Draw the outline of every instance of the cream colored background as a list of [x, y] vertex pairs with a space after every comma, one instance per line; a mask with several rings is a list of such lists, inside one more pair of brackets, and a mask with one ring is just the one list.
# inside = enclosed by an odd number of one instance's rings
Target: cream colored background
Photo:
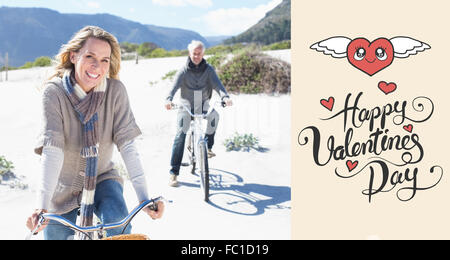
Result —
[[[292, 0], [292, 53], [293, 57], [292, 90], [292, 186], [293, 209], [292, 216], [292, 239], [450, 239], [450, 166], [449, 162], [450, 138], [450, 76], [450, 1], [353, 1], [314, 1]], [[300, 147], [297, 143], [298, 134], [304, 128], [311, 125], [318, 126], [324, 139], [333, 133], [341, 145], [344, 135], [342, 118], [324, 122], [318, 119], [334, 114], [321, 107], [319, 100], [332, 96], [336, 98], [335, 111], [342, 109], [346, 94], [353, 93], [351, 101], [361, 91], [365, 92], [360, 102], [360, 107], [371, 108], [396, 101], [407, 100], [409, 105], [414, 98], [423, 95], [433, 99], [436, 111], [431, 119], [421, 124], [414, 124], [414, 132], [418, 134], [425, 151], [425, 157], [419, 165], [419, 184], [430, 184], [435, 178], [428, 176], [430, 166], [439, 165], [444, 168], [444, 177], [437, 187], [426, 191], [418, 191], [414, 199], [408, 202], [398, 201], [395, 191], [374, 196], [371, 204], [361, 191], [368, 188], [368, 172], [352, 179], [340, 179], [334, 173], [335, 166], [345, 169], [345, 162], [332, 162], [324, 167], [317, 167], [313, 161], [311, 144]], [[310, 49], [311, 44], [333, 36], [364, 37], [371, 41], [379, 37], [409, 36], [427, 43], [433, 48], [406, 59], [395, 59], [391, 66], [371, 77], [351, 66], [346, 59], [336, 59]], [[396, 93], [386, 96], [376, 87], [379, 81], [395, 82], [398, 86]], [[394, 133], [404, 134], [401, 129], [395, 130], [390, 118], [387, 126]], [[398, 152], [392, 159], [399, 162]], [[360, 162], [364, 164], [366, 157], [361, 157]], [[359, 133], [353, 138], [358, 141]]]

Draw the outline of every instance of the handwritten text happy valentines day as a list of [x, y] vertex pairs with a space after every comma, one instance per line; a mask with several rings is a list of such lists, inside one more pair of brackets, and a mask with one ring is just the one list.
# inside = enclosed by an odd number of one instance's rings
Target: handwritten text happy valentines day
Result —
[[[345, 134], [344, 140], [339, 140], [333, 135], [328, 136], [326, 143], [322, 143], [323, 135], [317, 126], [309, 126], [300, 131], [298, 138], [298, 143], [301, 147], [312, 143], [312, 153], [315, 164], [319, 166], [324, 166], [334, 162], [339, 162], [334, 172], [336, 176], [347, 179], [368, 173], [368, 187], [363, 190], [362, 194], [368, 196], [368, 201], [372, 201], [373, 197], [381, 192], [392, 192], [397, 186], [396, 197], [402, 201], [410, 201], [415, 197], [418, 191], [428, 190], [436, 186], [441, 180], [444, 172], [442, 166], [436, 165], [426, 169], [420, 168], [424, 165], [425, 151], [424, 146], [421, 142], [419, 134], [415, 132], [414, 126], [427, 122], [432, 116], [434, 112], [434, 102], [429, 98], [424, 96], [418, 97], [410, 101], [406, 100], [394, 102], [372, 108], [365, 108], [361, 105], [364, 93], [360, 92], [356, 96], [350, 92], [346, 97], [341, 110], [335, 108], [338, 101], [335, 97], [320, 100], [320, 106], [333, 115], [320, 120], [326, 121], [343, 120], [343, 130]], [[378, 88], [387, 95], [394, 92], [398, 87], [395, 83], [380, 82]], [[354, 137], [356, 133], [365, 137], [363, 141], [356, 141]], [[363, 164], [360, 156], [371, 155]], [[389, 152], [389, 159], [385, 154]], [[423, 178], [427, 184], [422, 183]]]

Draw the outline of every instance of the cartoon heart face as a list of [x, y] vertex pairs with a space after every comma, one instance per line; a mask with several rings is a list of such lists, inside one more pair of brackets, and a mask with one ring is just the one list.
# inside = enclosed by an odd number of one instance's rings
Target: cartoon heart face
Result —
[[371, 76], [375, 74], [383, 69], [387, 67], [393, 62], [394, 56], [394, 49], [392, 43], [388, 39], [384, 38], [379, 38], [371, 42], [364, 38], [358, 38], [349, 43], [347, 50], [347, 58], [350, 63], [355, 67]]

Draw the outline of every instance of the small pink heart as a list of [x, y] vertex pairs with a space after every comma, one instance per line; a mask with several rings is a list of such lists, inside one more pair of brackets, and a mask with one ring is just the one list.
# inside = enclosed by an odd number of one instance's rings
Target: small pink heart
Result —
[[394, 83], [387, 83], [383, 81], [382, 81], [378, 84], [378, 88], [382, 91], [387, 95], [393, 92], [397, 89], [397, 85]]
[[323, 99], [320, 101], [321, 105], [328, 109], [328, 110], [332, 111], [334, 106], [335, 99], [332, 97], [331, 96], [328, 100], [324, 99]]
[[410, 124], [405, 126], [404, 125], [403, 129], [410, 133], [413, 131], [413, 125]]
[[353, 162], [349, 160], [348, 159], [347, 164], [346, 162], [348, 168], [350, 172], [354, 170], [357, 166], [358, 165], [358, 161]]

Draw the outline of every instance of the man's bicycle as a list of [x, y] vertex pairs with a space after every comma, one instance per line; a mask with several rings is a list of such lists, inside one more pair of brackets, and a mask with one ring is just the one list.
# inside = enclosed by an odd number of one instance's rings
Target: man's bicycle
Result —
[[[84, 235], [90, 240], [104, 239], [105, 240], [148, 240], [147, 236], [138, 234], [124, 235], [123, 234], [129, 224], [134, 217], [144, 208], [148, 207], [152, 210], [157, 211], [158, 207], [157, 205], [159, 201], [169, 202], [161, 196], [156, 198], [149, 200], [143, 202], [131, 211], [125, 218], [118, 222], [109, 224], [100, 224], [95, 226], [87, 227], [82, 227], [75, 224], [61, 216], [56, 214], [49, 213], [45, 213], [40, 215], [38, 224], [25, 239], [30, 240], [32, 236], [37, 234], [37, 232], [44, 223], [51, 220], [58, 222], [58, 223]], [[106, 238], [103, 237], [104, 231], [123, 227], [122, 235], [115, 236]]]
[[208, 157], [207, 146], [207, 142], [205, 139], [205, 132], [202, 125], [202, 121], [208, 117], [212, 112], [217, 105], [226, 106], [225, 102], [219, 101], [214, 103], [214, 105], [210, 107], [206, 113], [197, 114], [193, 114], [190, 109], [183, 104], [173, 104], [172, 109], [183, 109], [188, 112], [192, 119], [190, 125], [189, 131], [187, 135], [189, 151], [189, 156], [190, 164], [192, 167], [191, 173], [196, 175], [196, 170], [200, 171], [199, 172], [200, 180], [200, 185], [204, 201], [209, 202], [209, 188], [210, 190], [209, 175]]

